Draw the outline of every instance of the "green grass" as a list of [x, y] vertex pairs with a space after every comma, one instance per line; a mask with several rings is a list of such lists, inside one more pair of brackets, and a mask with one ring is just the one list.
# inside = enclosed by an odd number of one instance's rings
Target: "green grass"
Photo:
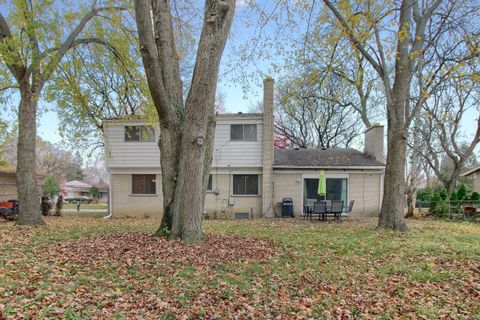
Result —
[[[0, 312], [13, 319], [22, 316], [73, 319], [91, 318], [94, 314], [102, 318], [148, 317], [170, 319], [181, 317], [246, 318], [302, 317], [307, 318], [420, 318], [436, 319], [442, 317], [465, 319], [480, 319], [480, 303], [478, 299], [480, 288], [480, 225], [435, 221], [409, 220], [410, 230], [404, 234], [374, 228], [375, 220], [353, 220], [340, 223], [311, 223], [299, 220], [205, 221], [203, 229], [207, 233], [237, 235], [272, 239], [278, 252], [265, 260], [220, 263], [212, 267], [176, 264], [167, 268], [162, 261], [154, 262], [146, 272], [137, 261], [128, 267], [111, 260], [92, 268], [38, 255], [42, 248], [66, 241], [118, 232], [155, 231], [158, 221], [151, 219], [108, 220], [76, 217], [52, 218], [48, 217], [49, 228], [14, 228], [11, 223], [0, 223]], [[138, 306], [141, 300], [157, 306], [151, 310]]]
[[[92, 204], [82, 203], [80, 207], [82, 209], [80, 210], [89, 209], [107, 209], [108, 207], [108, 205], [103, 203], [96, 204]], [[65, 209], [75, 209], [77, 208], [76, 204], [72, 203], [67, 203], [62, 207]]]

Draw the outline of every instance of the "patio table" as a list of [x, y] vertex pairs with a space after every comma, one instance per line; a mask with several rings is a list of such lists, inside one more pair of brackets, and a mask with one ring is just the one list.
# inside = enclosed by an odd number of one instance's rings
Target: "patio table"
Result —
[[[304, 218], [308, 218], [307, 219], [312, 217], [312, 214], [314, 210], [314, 205], [304, 205]], [[322, 214], [322, 220], [328, 220], [327, 215], [331, 213], [331, 202], [327, 202], [326, 208], [326, 212], [323, 216]]]

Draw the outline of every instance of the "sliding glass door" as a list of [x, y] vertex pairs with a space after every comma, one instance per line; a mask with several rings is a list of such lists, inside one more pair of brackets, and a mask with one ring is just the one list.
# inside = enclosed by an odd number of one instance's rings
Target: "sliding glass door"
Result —
[[[326, 200], [342, 200], [344, 203], [345, 210], [347, 206], [348, 194], [348, 178], [326, 178]], [[323, 200], [325, 197], [317, 195], [318, 185], [318, 178], [308, 178], [304, 180], [304, 204], [306, 199], [310, 199]]]

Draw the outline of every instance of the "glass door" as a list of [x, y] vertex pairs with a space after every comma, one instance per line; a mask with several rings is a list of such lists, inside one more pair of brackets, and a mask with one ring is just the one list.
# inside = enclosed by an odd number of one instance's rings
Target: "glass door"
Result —
[[[348, 206], [347, 202], [348, 198], [348, 178], [326, 178], [326, 200], [342, 200], [344, 204], [344, 211], [346, 211]], [[324, 200], [324, 197], [317, 194], [319, 178], [309, 178], [304, 180], [304, 204], [306, 204], [306, 199]]]

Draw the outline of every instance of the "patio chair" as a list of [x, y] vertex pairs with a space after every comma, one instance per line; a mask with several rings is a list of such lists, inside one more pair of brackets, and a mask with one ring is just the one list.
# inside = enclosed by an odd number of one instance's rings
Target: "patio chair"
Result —
[[314, 206], [313, 212], [309, 215], [311, 219], [313, 214], [317, 214], [319, 215], [319, 219], [320, 221], [320, 217], [323, 221], [325, 218], [325, 214], [327, 213], [326, 202], [324, 201], [315, 201]]
[[349, 206], [347, 212], [347, 213], [351, 213], [352, 211], [355, 200], [351, 200], [349, 204]]
[[339, 200], [332, 200], [331, 209], [330, 211], [333, 215], [334, 213], [334, 220], [340, 220], [341, 215], [343, 211], [343, 201]]
[[314, 203], [318, 200], [314, 199], [307, 199], [305, 200], [304, 211], [304, 219], [308, 219], [308, 218], [312, 212], [314, 208]]

